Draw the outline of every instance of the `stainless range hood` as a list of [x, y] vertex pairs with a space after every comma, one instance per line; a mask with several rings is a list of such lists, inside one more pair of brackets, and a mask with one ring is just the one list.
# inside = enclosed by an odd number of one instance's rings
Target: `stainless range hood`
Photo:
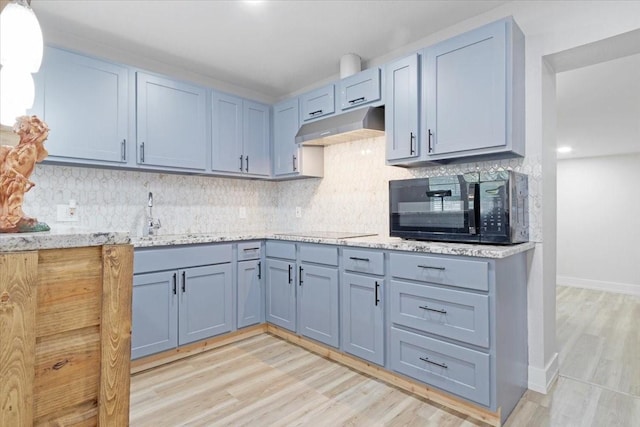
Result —
[[295, 142], [304, 145], [328, 145], [384, 135], [384, 107], [369, 107], [335, 115], [309, 123], [305, 124], [301, 126], [295, 138]]

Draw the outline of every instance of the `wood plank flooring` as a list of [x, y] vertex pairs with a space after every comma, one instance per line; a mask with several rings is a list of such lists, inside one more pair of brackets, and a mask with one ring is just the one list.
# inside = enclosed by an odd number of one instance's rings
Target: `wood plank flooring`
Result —
[[[343, 426], [478, 426], [482, 424], [461, 414], [419, 398], [323, 358], [273, 336], [265, 334], [133, 376], [131, 382], [131, 426]], [[528, 391], [505, 424], [506, 427], [561, 427], [640, 426], [640, 298], [575, 288], [557, 287], [557, 329], [560, 364], [560, 377], [548, 395]]]
[[631, 427], [640, 426], [640, 298], [626, 295], [569, 287], [557, 288], [557, 313], [556, 322], [560, 372], [559, 378], [549, 394], [544, 395], [528, 390], [506, 423], [505, 427], [523, 427], [570, 426], [591, 427], [610, 426]]
[[241, 426], [245, 425], [262, 426], [443, 426], [458, 427], [483, 426], [480, 422], [408, 394], [403, 391], [314, 354], [270, 335], [264, 334], [133, 376], [131, 383], [131, 426]]

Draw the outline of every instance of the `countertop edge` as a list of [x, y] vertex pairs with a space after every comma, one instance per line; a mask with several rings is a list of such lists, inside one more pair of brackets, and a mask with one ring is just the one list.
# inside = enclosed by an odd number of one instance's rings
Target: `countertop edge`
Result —
[[151, 237], [133, 238], [131, 243], [138, 249], [168, 246], [249, 241], [254, 240], [277, 240], [304, 243], [336, 245], [369, 249], [392, 250], [423, 253], [477, 257], [499, 259], [504, 258], [533, 249], [536, 243], [530, 242], [507, 246], [421, 241], [403, 240], [399, 238], [383, 237], [379, 236], [336, 239], [332, 238], [306, 237], [287, 235], [283, 233], [259, 233], [237, 234], [200, 234], [168, 235]]

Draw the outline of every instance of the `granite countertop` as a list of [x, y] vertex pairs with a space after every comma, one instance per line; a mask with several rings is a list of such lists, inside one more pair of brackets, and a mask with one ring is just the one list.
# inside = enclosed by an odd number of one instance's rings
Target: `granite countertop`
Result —
[[0, 233], [0, 252], [9, 252], [80, 247], [109, 245], [110, 244], [130, 244], [131, 240], [128, 232], [108, 231], [108, 232], [85, 228], [71, 227], [53, 227], [51, 231], [46, 232], [28, 233]]
[[534, 248], [536, 242], [529, 242], [521, 244], [505, 246], [499, 245], [487, 245], [404, 240], [399, 238], [384, 236], [370, 236], [350, 238], [334, 238], [301, 236], [298, 231], [292, 234], [282, 233], [200, 233], [173, 235], [163, 235], [148, 237], [132, 237], [132, 244], [137, 248], [192, 244], [212, 243], [269, 239], [308, 243], [329, 244], [365, 248], [408, 251], [413, 252], [493, 258], [505, 258]]

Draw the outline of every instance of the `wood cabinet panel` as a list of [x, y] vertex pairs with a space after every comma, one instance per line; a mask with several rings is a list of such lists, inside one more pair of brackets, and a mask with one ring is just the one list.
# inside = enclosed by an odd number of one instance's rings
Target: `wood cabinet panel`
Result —
[[[129, 244], [113, 246], [49, 250], [0, 254], [0, 379], [0, 395], [3, 399], [0, 408], [0, 426], [54, 425], [128, 425], [129, 403], [130, 328], [133, 249]], [[19, 347], [5, 345], [6, 342], [17, 343]]]
[[0, 254], [0, 362], [0, 397], [2, 401], [0, 407], [0, 426], [25, 426], [30, 424], [33, 417], [33, 383], [34, 385], [36, 299], [37, 253], [29, 252], [28, 253]]

